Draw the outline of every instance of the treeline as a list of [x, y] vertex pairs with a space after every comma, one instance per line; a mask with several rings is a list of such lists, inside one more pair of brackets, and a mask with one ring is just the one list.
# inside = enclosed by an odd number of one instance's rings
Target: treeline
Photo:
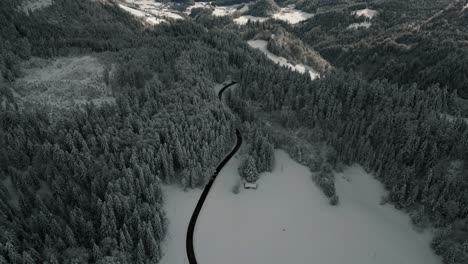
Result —
[[[245, 66], [240, 75], [240, 88], [236, 90], [241, 99], [261, 103], [262, 109], [273, 113], [277, 116], [287, 115], [290, 123], [318, 131], [325, 136], [326, 140], [336, 150], [337, 160], [345, 164], [359, 163], [379, 178], [390, 192], [389, 199], [398, 207], [410, 211], [415, 224], [423, 226], [430, 224], [443, 231], [434, 239], [433, 246], [437, 253], [443, 256], [446, 263], [465, 263], [468, 259], [464, 244], [468, 242], [468, 234], [465, 229], [468, 219], [468, 197], [465, 191], [468, 186], [467, 170], [468, 158], [468, 126], [461, 118], [448, 118], [445, 114], [453, 103], [454, 96], [447, 91], [436, 86], [428, 87], [424, 92], [413, 87], [403, 87], [384, 81], [368, 82], [351, 73], [336, 71], [324, 78], [310, 82], [306, 75], [286, 72], [279, 67], [261, 67], [254, 63]], [[249, 103], [245, 102], [247, 109]]]

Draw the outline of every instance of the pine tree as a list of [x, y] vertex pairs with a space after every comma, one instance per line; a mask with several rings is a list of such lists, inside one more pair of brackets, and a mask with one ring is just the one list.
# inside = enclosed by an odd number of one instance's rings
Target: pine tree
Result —
[[249, 182], [255, 182], [258, 178], [258, 174], [253, 157], [249, 155], [243, 162], [241, 166], [240, 167], [240, 174], [242, 178]]

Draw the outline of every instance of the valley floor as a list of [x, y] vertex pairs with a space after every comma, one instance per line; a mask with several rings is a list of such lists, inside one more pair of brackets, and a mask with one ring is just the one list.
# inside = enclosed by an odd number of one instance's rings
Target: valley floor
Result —
[[[220, 173], [205, 203], [197, 223], [194, 237], [195, 251], [199, 263], [253, 263], [257, 264], [270, 263], [309, 263], [312, 258], [323, 264], [349, 263], [362, 264], [391, 264], [398, 263], [419, 264], [436, 264], [442, 262], [430, 249], [431, 234], [422, 234], [413, 230], [408, 216], [389, 205], [379, 205], [380, 197], [385, 194], [382, 186], [359, 166], [348, 167], [344, 172], [336, 175], [336, 188], [341, 201], [337, 207], [330, 206], [326, 198], [312, 180], [310, 171], [294, 161], [282, 150], [277, 150], [274, 172], [262, 174], [258, 182], [259, 186], [257, 190], [241, 190], [239, 194], [232, 193], [233, 186], [240, 180], [237, 171], [239, 158], [232, 159]], [[161, 263], [187, 263], [185, 248], [185, 238], [188, 222], [200, 194], [202, 190], [190, 190], [185, 192], [175, 187], [165, 187], [167, 215], [170, 221], [168, 235], [163, 246], [164, 257]]]

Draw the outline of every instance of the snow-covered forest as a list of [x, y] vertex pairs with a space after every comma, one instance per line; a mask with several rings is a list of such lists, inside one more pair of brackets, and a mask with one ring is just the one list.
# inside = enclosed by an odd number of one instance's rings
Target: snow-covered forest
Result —
[[[185, 259], [167, 257], [185, 255], [184, 249], [169, 248], [172, 239], [183, 235], [190, 216], [201, 188], [210, 180], [217, 167], [236, 142], [235, 129], [241, 130], [244, 142], [235, 159], [227, 165], [230, 173], [221, 174], [233, 187], [211, 190], [215, 193], [228, 192], [240, 204], [233, 212], [265, 205], [270, 199], [263, 196], [262, 187], [280, 190], [279, 184], [288, 184], [276, 157], [280, 156], [299, 183], [306, 179], [295, 172], [310, 173], [310, 182], [322, 190], [304, 198], [322, 197], [326, 204], [310, 201], [310, 218], [321, 208], [331, 214], [355, 198], [361, 203], [366, 196], [350, 196], [351, 188], [366, 181], [342, 182], [349, 175], [374, 175], [386, 190], [381, 200], [389, 214], [408, 214], [414, 229], [429, 233], [430, 245], [420, 244], [401, 255], [418, 262], [438, 261], [429, 254], [429, 245], [445, 264], [459, 264], [468, 262], [468, 125], [464, 120], [468, 115], [467, 39], [468, 33], [466, 1], [365, 1], [267, 1], [219, 0], [208, 3], [185, 1], [153, 2], [149, 1], [1, 0], [0, 6], [0, 263], [168, 263]], [[208, 227], [215, 214], [208, 198], [206, 214], [201, 213], [199, 234]], [[233, 79], [239, 84], [225, 92], [224, 100], [219, 101], [216, 87]], [[371, 211], [364, 211], [372, 227], [384, 225]], [[406, 230], [405, 217], [399, 217], [398, 223], [384, 230]], [[390, 241], [418, 241], [416, 231], [407, 237], [396, 237]], [[205, 244], [198, 247], [201, 259], [210, 260], [209, 251], [202, 251]], [[242, 183], [259, 185], [257, 190], [243, 190]], [[349, 250], [352, 261], [363, 261], [356, 252]], [[397, 251], [400, 246], [388, 246], [378, 243], [379, 247]], [[369, 26], [352, 29], [351, 25], [361, 23]], [[260, 21], [247, 21], [246, 17], [265, 18]], [[312, 244], [320, 242], [300, 236]], [[375, 237], [364, 238], [370, 245]], [[255, 228], [251, 228], [250, 236], [255, 237]]]

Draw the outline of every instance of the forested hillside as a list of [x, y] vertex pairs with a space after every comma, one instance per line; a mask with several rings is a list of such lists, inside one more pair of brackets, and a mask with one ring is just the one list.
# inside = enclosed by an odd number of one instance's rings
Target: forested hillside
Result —
[[[237, 40], [232, 35], [211, 33], [189, 22], [145, 30], [127, 14], [112, 6], [89, 1], [58, 0], [50, 7], [27, 14], [16, 11], [15, 1], [2, 1], [1, 15], [2, 43], [8, 47], [2, 50], [2, 74], [5, 79], [2, 85], [2, 100], [0, 115], [0, 178], [1, 202], [0, 262], [9, 263], [157, 263], [161, 256], [160, 243], [164, 236], [167, 223], [162, 206], [161, 183], [178, 184], [184, 188], [201, 187], [233, 143], [232, 116], [219, 101], [212, 90], [214, 82], [226, 79], [241, 63], [246, 53], [239, 45], [228, 55], [224, 50]], [[63, 114], [63, 119], [52, 121], [39, 109], [24, 109], [17, 107], [9, 83], [22, 74], [18, 62], [31, 56], [51, 57], [102, 51], [117, 67], [109, 82], [117, 97], [117, 105], [89, 106], [83, 111], [71, 110]], [[30, 50], [26, 57], [23, 50]]]
[[[234, 142], [234, 125], [242, 124], [249, 148], [241, 173], [253, 182], [260, 172], [272, 170], [272, 144], [281, 147], [270, 128], [260, 123], [263, 116], [279, 122], [285, 131], [299, 128], [330, 149], [325, 161], [307, 165], [314, 171], [320, 171], [314, 179], [334, 205], [338, 203], [331, 166], [338, 170], [341, 164], [359, 163], [380, 180], [391, 193], [386, 199], [399, 208], [408, 212], [417, 228], [433, 227], [438, 231], [431, 246], [449, 264], [468, 263], [468, 125], [460, 116], [460, 97], [467, 98], [466, 43], [467, 9], [463, 9], [464, 1], [448, 6], [446, 0], [420, 5], [420, 1], [371, 1], [367, 4], [354, 1], [276, 1], [280, 5], [295, 3], [300, 8], [317, 12], [314, 17], [293, 26], [283, 22], [248, 23], [245, 27], [235, 25], [227, 17], [216, 18], [200, 10], [192, 14], [193, 18], [147, 28], [110, 1], [55, 0], [52, 6], [24, 13], [16, 0], [1, 0], [0, 7], [0, 263], [158, 263], [163, 253], [160, 246], [166, 234], [167, 221], [163, 208], [162, 184], [176, 184], [183, 188], [202, 187]], [[23, 73], [20, 65], [32, 57], [49, 58], [84, 55], [99, 57], [108, 69], [103, 77], [116, 98], [116, 104], [88, 105], [83, 109], [68, 109], [57, 121], [40, 108], [25, 108], [18, 104], [13, 84]], [[307, 73], [301, 74], [274, 64], [259, 52], [252, 49], [242, 39], [284, 30], [293, 48], [283, 54], [303, 53], [297, 47], [317, 52], [330, 63], [321, 78], [312, 81]], [[228, 79], [238, 80], [240, 86], [226, 99], [236, 116], [217, 99], [213, 86]], [[367, 6], [379, 12], [369, 28], [349, 29], [350, 24], [369, 20], [351, 15], [351, 11]], [[217, 4], [232, 4], [244, 1], [219, 0]], [[276, 50], [286, 46], [278, 42], [269, 44]]]
[[[458, 95], [464, 98], [468, 98], [467, 85], [466, 54], [467, 50], [465, 45], [468, 10], [464, 8], [464, 1], [455, 2], [451, 4], [445, 1], [426, 1], [425, 3], [404, 1], [390, 1], [382, 2], [371, 2], [370, 7], [378, 11], [379, 15], [372, 19], [372, 25], [369, 29], [349, 30], [348, 25], [355, 19], [347, 15], [348, 9], [329, 12], [317, 15], [293, 30], [306, 43], [312, 46], [334, 65], [349, 70], [360, 72], [369, 79], [378, 79], [385, 78], [395, 83], [410, 85], [416, 83], [422, 90], [434, 84], [440, 84], [441, 88], [448, 87], [450, 92], [457, 91]], [[445, 10], [438, 15], [441, 9]]]
[[[262, 103], [263, 109], [272, 113], [276, 116], [287, 116], [288, 123], [306, 127], [324, 136], [325, 140], [336, 149], [337, 156], [335, 161], [341, 161], [348, 165], [357, 162], [378, 176], [390, 191], [389, 198], [396, 206], [410, 211], [415, 224], [422, 227], [432, 224], [442, 230], [433, 242], [433, 246], [437, 253], [443, 255], [448, 263], [463, 263], [468, 259], [463, 247], [468, 238], [465, 227], [468, 220], [468, 198], [465, 191], [467, 187], [468, 139], [468, 125], [460, 119], [450, 119], [443, 116], [453, 102], [449, 93], [435, 86], [428, 87], [425, 93], [413, 87], [400, 87], [385, 81], [368, 82], [352, 74], [339, 71], [317, 81], [309, 82], [306, 76], [286, 74], [274, 69], [260, 69], [254, 65], [247, 65], [241, 73], [241, 87], [238, 91], [239, 97]], [[324, 185], [324, 192], [334, 196], [333, 186]]]

